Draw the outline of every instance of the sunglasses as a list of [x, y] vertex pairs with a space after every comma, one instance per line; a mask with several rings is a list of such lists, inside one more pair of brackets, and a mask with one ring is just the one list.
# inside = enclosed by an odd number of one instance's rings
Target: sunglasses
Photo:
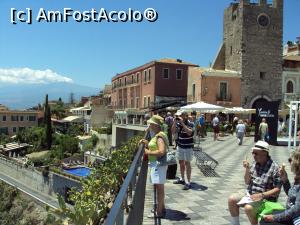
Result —
[[252, 152], [252, 155], [258, 155], [260, 153], [256, 152]]

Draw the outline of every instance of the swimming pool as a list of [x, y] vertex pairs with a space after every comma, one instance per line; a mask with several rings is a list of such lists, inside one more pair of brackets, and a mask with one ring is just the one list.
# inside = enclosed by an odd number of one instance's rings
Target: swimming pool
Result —
[[76, 176], [85, 177], [91, 174], [89, 173], [91, 172], [90, 168], [84, 167], [77, 167], [79, 168], [64, 169], [64, 172], [71, 174]]

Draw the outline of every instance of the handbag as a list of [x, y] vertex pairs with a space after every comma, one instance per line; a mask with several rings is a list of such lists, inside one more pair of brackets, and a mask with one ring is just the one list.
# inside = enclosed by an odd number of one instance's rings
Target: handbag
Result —
[[258, 214], [258, 220], [260, 221], [263, 217], [264, 215], [268, 215], [273, 213], [275, 211], [282, 211], [286, 209], [278, 202], [274, 202], [265, 200], [264, 201], [262, 204]]
[[266, 142], [268, 142], [270, 138], [269, 134], [267, 133], [266, 133], [264, 138]]
[[165, 166], [177, 164], [176, 157], [176, 151], [171, 151], [167, 152], [164, 156], [158, 157], [157, 158], [157, 166]]

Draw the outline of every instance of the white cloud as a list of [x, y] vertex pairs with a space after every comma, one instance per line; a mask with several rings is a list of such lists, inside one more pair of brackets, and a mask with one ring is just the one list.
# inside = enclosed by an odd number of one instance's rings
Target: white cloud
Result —
[[58, 82], [63, 82], [72, 83], [73, 81], [72, 79], [61, 75], [49, 69], [43, 70], [35, 70], [28, 68], [21, 68], [1, 69], [0, 67], [0, 83], [21, 84], [42, 84]]

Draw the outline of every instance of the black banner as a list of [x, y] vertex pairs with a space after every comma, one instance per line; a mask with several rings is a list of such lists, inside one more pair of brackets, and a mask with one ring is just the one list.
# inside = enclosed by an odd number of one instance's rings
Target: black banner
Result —
[[[273, 145], [277, 145], [277, 139], [278, 119], [278, 115], [279, 101], [273, 101], [271, 102], [258, 102], [256, 106], [256, 115], [255, 138], [255, 142], [259, 140], [264, 140], [270, 144]], [[259, 129], [260, 125], [264, 117], [268, 126], [267, 132], [268, 133], [264, 134], [264, 129]], [[265, 125], [261, 125], [262, 127]]]

